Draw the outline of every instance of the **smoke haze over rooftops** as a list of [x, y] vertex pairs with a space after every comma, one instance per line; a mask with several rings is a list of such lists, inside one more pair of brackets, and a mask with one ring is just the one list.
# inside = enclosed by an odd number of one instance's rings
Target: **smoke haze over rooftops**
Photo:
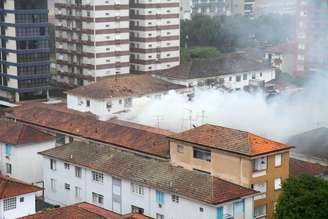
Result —
[[328, 83], [328, 77], [325, 75], [319, 75], [309, 80], [302, 90], [292, 94], [284, 93], [267, 100], [263, 93], [252, 94], [244, 92], [223, 93], [218, 90], [196, 90], [194, 101], [188, 101], [186, 97], [175, 93], [171, 93], [160, 100], [155, 100], [151, 101], [147, 99], [142, 100], [135, 104], [131, 111], [124, 119], [148, 125], [154, 126], [175, 131], [181, 131], [190, 128], [190, 125], [200, 125], [204, 123], [209, 123], [253, 132], [275, 140], [285, 141], [289, 136], [323, 126], [328, 126], [328, 103], [327, 99]]

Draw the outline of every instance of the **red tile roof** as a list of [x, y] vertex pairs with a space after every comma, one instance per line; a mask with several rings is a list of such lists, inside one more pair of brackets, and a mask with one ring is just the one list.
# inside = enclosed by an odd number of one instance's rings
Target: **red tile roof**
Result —
[[110, 144], [129, 149], [165, 158], [169, 158], [169, 145], [167, 135], [172, 134], [172, 132], [142, 125], [116, 121], [112, 122], [99, 121], [95, 117], [87, 115], [82, 115], [73, 111], [65, 111], [56, 108], [56, 105], [37, 104], [29, 107], [19, 107], [14, 110], [11, 115], [6, 115], [9, 117], [25, 123], [31, 124], [77, 136], [96, 141]]
[[105, 145], [88, 144], [81, 142], [74, 142], [63, 146], [40, 152], [40, 154], [67, 162], [93, 169], [116, 177], [146, 185], [150, 187], [170, 193], [174, 193], [192, 199], [212, 204], [218, 204], [234, 200], [249, 195], [253, 195], [255, 191], [240, 186], [215, 177], [194, 171], [187, 170], [183, 168], [172, 166], [169, 161], [165, 161], [148, 158], [128, 152], [117, 150]]
[[175, 84], [150, 76], [152, 75], [146, 74], [139, 75], [127, 74], [129, 75], [114, 76], [108, 77], [97, 82], [68, 91], [67, 93], [73, 95], [87, 97], [97, 99], [102, 99], [115, 97], [138, 96], [143, 96], [148, 94], [164, 92], [171, 90], [184, 89], [187, 87], [180, 85]]
[[33, 143], [49, 141], [54, 139], [54, 136], [52, 136], [41, 131], [35, 128], [33, 128], [11, 120], [0, 119], [0, 142], [15, 145], [17, 145]]
[[132, 214], [127, 216], [123, 216], [114, 212], [105, 209], [88, 203], [82, 202], [84, 203], [80, 203], [59, 208], [55, 208], [50, 210], [45, 211], [41, 211], [29, 216], [22, 217], [22, 219], [133, 219], [149, 219], [148, 217], [138, 214]]
[[289, 163], [289, 172], [290, 176], [297, 176], [303, 174], [308, 174], [313, 176], [317, 176], [324, 173], [328, 174], [328, 166], [325, 166], [318, 164], [300, 160], [294, 158], [290, 158]]
[[17, 196], [30, 193], [36, 192], [42, 190], [42, 189], [38, 187], [24, 182], [7, 176], [0, 175], [0, 199], [3, 199]]
[[277, 151], [290, 149], [291, 148], [287, 145], [280, 143], [258, 136], [251, 133], [234, 129], [218, 126], [206, 124], [183, 132], [181, 133], [170, 136], [173, 139], [183, 141], [200, 145], [206, 147], [214, 148], [248, 156], [255, 156], [273, 152]]

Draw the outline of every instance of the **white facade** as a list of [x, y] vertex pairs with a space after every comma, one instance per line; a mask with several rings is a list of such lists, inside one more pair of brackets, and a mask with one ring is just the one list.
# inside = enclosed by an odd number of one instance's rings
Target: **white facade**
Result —
[[[176, 92], [173, 90], [170, 91], [154, 93], [139, 97], [135, 96], [123, 97], [119, 97], [103, 99], [94, 99], [86, 97], [76, 96], [71, 94], [67, 94], [67, 108], [75, 110], [82, 112], [89, 112], [98, 116], [102, 120], [106, 120], [111, 117], [118, 116], [121, 114], [127, 113], [132, 107], [152, 100], [160, 99], [164, 96], [171, 92]], [[180, 93], [185, 92], [190, 93], [186, 90], [176, 91]]]
[[238, 90], [242, 89], [246, 86], [250, 85], [250, 82], [255, 80], [256, 81], [261, 81], [268, 82], [276, 78], [276, 74], [274, 70], [272, 69], [269, 69], [265, 70], [257, 71], [238, 73], [232, 74], [228, 74], [217, 76], [203, 78], [187, 79], [188, 80], [181, 79], [177, 79], [165, 78], [165, 76], [157, 76], [161, 79], [168, 81], [172, 83], [179, 84], [187, 86], [195, 87], [196, 86], [204, 86], [208, 85], [214, 81], [216, 82], [214, 84], [224, 85], [223, 86], [229, 89]]
[[56, 80], [70, 84], [81, 85], [87, 84], [91, 81], [95, 81], [97, 77], [101, 77], [118, 74], [125, 74], [129, 72], [129, 0], [123, 0], [110, 1], [100, 0], [82, 0], [78, 1], [64, 0], [55, 0], [56, 26], [56, 51], [57, 73]]
[[55, 147], [55, 140], [43, 142], [21, 145], [12, 145], [0, 143], [0, 170], [2, 174], [10, 176], [29, 183], [35, 183], [43, 180], [42, 163], [42, 156], [37, 153], [45, 150]]
[[[75, 169], [76, 165], [65, 163], [60, 160], [55, 160], [55, 170], [50, 169], [50, 159], [44, 156], [43, 166], [45, 186], [45, 200], [50, 203], [63, 206], [73, 204], [79, 202], [87, 202], [92, 203], [109, 210], [122, 214], [126, 214], [132, 211], [133, 206], [140, 208], [145, 215], [155, 218], [161, 218], [158, 216], [162, 215], [166, 218], [173, 219], [214, 219], [218, 218], [218, 211], [223, 210], [223, 215], [233, 214], [241, 210], [242, 215], [233, 215], [237, 218], [249, 219], [253, 218], [253, 197], [247, 197], [241, 200], [237, 200], [216, 206], [204, 203], [196, 200], [192, 200], [186, 197], [179, 196], [178, 201], [173, 201], [172, 195], [163, 191], [163, 200], [159, 203], [157, 197], [157, 192], [155, 188], [151, 188], [145, 185], [141, 185], [135, 184], [138, 192], [133, 192], [133, 184], [129, 180], [116, 178], [107, 174], [103, 174], [103, 182], [93, 181], [92, 170], [87, 168], [81, 167], [81, 173], [80, 177], [75, 176]], [[102, 203], [98, 203], [100, 197]]]
[[0, 202], [0, 218], [3, 219], [14, 219], [25, 216], [30, 215], [35, 213], [36, 208], [35, 203], [35, 199], [36, 193], [27, 193], [29, 194], [25, 194], [13, 197], [6, 199], [1, 199]]

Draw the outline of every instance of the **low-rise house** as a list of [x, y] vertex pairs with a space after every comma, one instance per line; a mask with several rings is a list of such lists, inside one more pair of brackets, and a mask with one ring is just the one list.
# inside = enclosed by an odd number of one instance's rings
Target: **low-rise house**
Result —
[[153, 77], [148, 74], [143, 75], [126, 75], [109, 77], [92, 84], [91, 84], [74, 89], [67, 92], [67, 108], [83, 112], [90, 112], [102, 118], [107, 118], [126, 112], [142, 98], [160, 99], [164, 95], [171, 91], [185, 92], [189, 90], [184, 86], [175, 84]]
[[127, 214], [132, 212], [141, 213], [154, 218], [181, 218], [196, 219], [232, 217], [249, 219], [253, 218], [253, 198], [255, 191], [209, 175], [172, 166], [168, 161], [162, 161], [111, 148], [105, 145], [89, 144], [78, 142], [74, 142], [69, 144], [45, 151], [39, 153], [44, 156], [45, 200], [48, 202], [65, 206], [79, 202], [88, 202], [120, 214]]
[[217, 126], [207, 124], [170, 136], [170, 152], [171, 162], [173, 165], [219, 177], [234, 183], [259, 191], [259, 195], [255, 196], [254, 211], [255, 218], [273, 218], [274, 207], [282, 188], [281, 185], [283, 181], [289, 177], [289, 153], [291, 148], [287, 145], [264, 138], [248, 132]]
[[134, 213], [126, 215], [121, 215], [105, 209], [86, 202], [76, 204], [67, 206], [59, 208], [50, 209], [45, 211], [41, 211], [34, 214], [23, 217], [20, 219], [73, 219], [71, 218], [78, 219], [152, 219], [142, 214]]
[[193, 59], [190, 63], [184, 64], [162, 72], [162, 73], [155, 75], [159, 78], [174, 83], [182, 85], [194, 87], [195, 86], [221, 86], [229, 89], [238, 90], [242, 89], [250, 84], [251, 81], [260, 81], [267, 82], [275, 79], [276, 75], [274, 70], [269, 63], [262, 60], [247, 57], [244, 53], [234, 53], [230, 54], [226, 54], [219, 58], [203, 59]]
[[36, 193], [42, 189], [38, 187], [13, 178], [1, 175], [0, 178], [0, 217], [3, 219], [12, 219], [24, 216], [31, 214], [34, 214], [36, 209], [35, 202]]
[[13, 177], [27, 182], [34, 183], [43, 180], [42, 171], [42, 157], [36, 153], [40, 151], [55, 147], [55, 137], [32, 127], [10, 120], [0, 119], [0, 170], [2, 175], [9, 175]]
[[273, 68], [282, 72], [292, 74], [295, 72], [296, 64], [296, 53], [297, 49], [296, 47], [296, 43], [286, 43], [288, 44], [284, 44], [273, 47], [268, 48], [265, 53], [265, 57], [271, 64]]

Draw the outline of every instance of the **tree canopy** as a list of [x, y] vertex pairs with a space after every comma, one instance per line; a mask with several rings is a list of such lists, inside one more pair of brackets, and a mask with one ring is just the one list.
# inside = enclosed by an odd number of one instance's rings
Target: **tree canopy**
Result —
[[283, 185], [283, 191], [280, 196], [277, 203], [276, 212], [275, 219], [290, 219], [309, 218], [313, 219], [322, 218], [328, 218], [328, 182], [320, 178], [307, 175], [301, 175], [301, 176], [293, 178], [288, 179]]
[[273, 45], [287, 41], [289, 39], [294, 39], [296, 28], [296, 22], [294, 17], [290, 16], [274, 15], [263, 16], [254, 18], [250, 18], [245, 16], [224, 16], [212, 17], [204, 15], [196, 15], [190, 20], [181, 21], [181, 46], [184, 47], [206, 46], [219, 48], [218, 49], [223, 52], [232, 52], [240, 49], [257, 46], [266, 45]]

